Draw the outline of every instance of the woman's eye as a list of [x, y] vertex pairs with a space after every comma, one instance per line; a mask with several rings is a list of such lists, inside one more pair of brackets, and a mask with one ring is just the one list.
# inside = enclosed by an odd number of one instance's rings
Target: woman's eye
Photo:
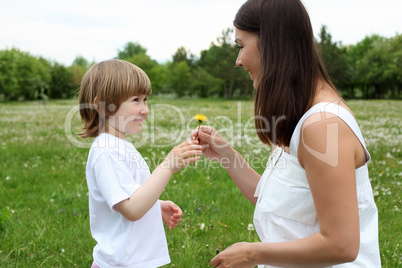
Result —
[[237, 45], [238, 50], [244, 49], [243, 48], [243, 46]]

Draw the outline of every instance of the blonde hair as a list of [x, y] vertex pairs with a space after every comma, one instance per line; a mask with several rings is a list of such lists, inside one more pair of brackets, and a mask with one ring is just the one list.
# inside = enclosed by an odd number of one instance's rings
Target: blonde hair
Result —
[[116, 113], [122, 103], [132, 96], [139, 95], [149, 95], [151, 92], [151, 83], [148, 77], [142, 69], [131, 63], [122, 60], [112, 59], [95, 64], [87, 71], [82, 80], [79, 93], [79, 99], [81, 120], [84, 125], [83, 129], [84, 131], [78, 134], [81, 138], [94, 137], [98, 136], [102, 132], [107, 131], [107, 127], [105, 124], [105, 120]]

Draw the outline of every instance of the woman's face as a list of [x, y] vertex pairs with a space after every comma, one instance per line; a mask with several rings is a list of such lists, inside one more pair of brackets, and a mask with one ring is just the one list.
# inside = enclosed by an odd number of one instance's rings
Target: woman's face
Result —
[[255, 89], [256, 87], [257, 77], [259, 69], [260, 60], [259, 37], [255, 34], [242, 30], [235, 28], [235, 41], [239, 47], [239, 53], [236, 61], [236, 65], [245, 69], [249, 73], [251, 80], [253, 80]]

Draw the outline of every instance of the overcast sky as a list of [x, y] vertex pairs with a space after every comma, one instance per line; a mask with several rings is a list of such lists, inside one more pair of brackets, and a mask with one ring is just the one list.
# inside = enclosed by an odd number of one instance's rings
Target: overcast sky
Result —
[[[122, 49], [127, 42], [137, 42], [147, 49], [147, 55], [160, 62], [171, 60], [178, 47], [183, 46], [190, 50], [198, 58], [201, 50], [206, 50], [221, 34], [222, 30], [232, 26], [232, 22], [237, 10], [246, 0], [83, 0], [0, 0], [0, 50], [15, 47], [28, 52], [35, 56], [41, 56], [69, 66], [77, 56], [81, 55], [90, 61], [99, 61], [116, 57], [118, 49]], [[402, 0], [303, 0], [310, 15], [315, 35], [318, 35], [321, 25], [325, 24], [334, 41], [339, 41], [345, 44], [355, 44], [368, 35], [377, 34], [387, 37], [391, 37], [402, 32]]]

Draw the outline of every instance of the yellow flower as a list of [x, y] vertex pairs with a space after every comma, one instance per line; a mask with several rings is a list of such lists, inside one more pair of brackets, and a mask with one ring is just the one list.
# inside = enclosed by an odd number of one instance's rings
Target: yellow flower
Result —
[[196, 138], [198, 141], [198, 136], [200, 128], [200, 125], [207, 120], [207, 117], [205, 115], [201, 114], [198, 114], [194, 116], [194, 119], [198, 121], [198, 125], [197, 138]]
[[207, 118], [205, 115], [201, 114], [196, 114], [198, 115], [194, 116], [194, 119], [200, 121], [200, 122], [204, 122], [208, 119]]

